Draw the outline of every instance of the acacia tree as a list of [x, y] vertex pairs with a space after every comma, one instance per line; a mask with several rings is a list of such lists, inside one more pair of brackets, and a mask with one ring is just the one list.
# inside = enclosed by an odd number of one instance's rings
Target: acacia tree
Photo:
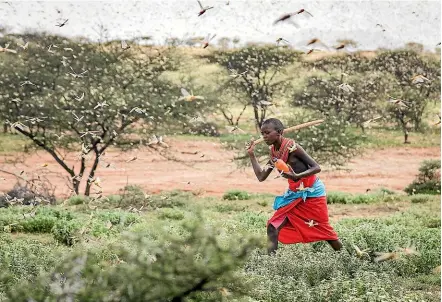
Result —
[[[436, 59], [432, 57], [424, 57], [414, 51], [408, 50], [402, 50], [398, 51], [390, 51], [380, 54], [373, 62], [373, 68], [381, 72], [389, 74], [391, 78], [387, 93], [394, 98], [400, 99], [406, 102], [407, 107], [390, 105], [386, 108], [389, 114], [398, 124], [404, 133], [404, 143], [408, 143], [408, 134], [412, 127], [417, 131], [422, 131], [422, 118], [429, 102], [435, 99], [440, 99], [440, 91], [441, 87], [440, 78], [440, 59]], [[413, 82], [413, 78], [419, 75], [426, 77], [420, 82]]]
[[[95, 176], [101, 156], [109, 146], [121, 147], [125, 145], [132, 146], [134, 140], [135, 126], [147, 134], [155, 132], [170, 120], [174, 106], [179, 107], [174, 102], [172, 86], [159, 77], [166, 70], [174, 69], [175, 65], [170, 52], [161, 53], [151, 48], [132, 45], [130, 49], [123, 50], [119, 44], [111, 43], [98, 45], [85, 42], [77, 42], [56, 36], [29, 34], [20, 38], [29, 41], [29, 48], [20, 52], [15, 56], [3, 57], [0, 62], [2, 92], [0, 96], [0, 119], [8, 122], [17, 131], [31, 140], [33, 144], [49, 153], [54, 159], [70, 176], [72, 183], [72, 190], [78, 195], [81, 181], [86, 174], [86, 169], [90, 162], [84, 194], [88, 196], [91, 192], [91, 187], [96, 180]], [[77, 150], [81, 147], [78, 166], [68, 163], [62, 150]], [[173, 117], [179, 124], [180, 117]], [[91, 162], [87, 158], [93, 155]]]
[[231, 93], [240, 95], [244, 94], [248, 97], [245, 103], [253, 108], [256, 129], [258, 131], [266, 117], [268, 107], [272, 105], [275, 97], [279, 95], [288, 86], [293, 75], [287, 76], [286, 67], [298, 59], [300, 53], [274, 46], [251, 46], [242, 49], [230, 51], [218, 51], [212, 56], [208, 56], [209, 60], [218, 63], [230, 73], [237, 75], [234, 79], [227, 82], [221, 89], [231, 88]]
[[365, 73], [354, 76], [344, 76], [343, 74], [338, 78], [333, 76], [325, 78], [314, 76], [309, 78], [305, 87], [303, 90], [295, 92], [292, 103], [293, 106], [300, 106], [322, 114], [327, 117], [334, 116], [338, 116], [343, 120], [355, 125], [364, 131], [364, 126], [366, 121], [375, 117], [380, 112], [375, 102], [385, 95], [386, 83], [383, 79], [383, 75], [379, 73]]
[[339, 76], [342, 74], [346, 74], [350, 75], [358, 73], [363, 73], [373, 71], [371, 64], [372, 60], [358, 52], [333, 56], [326, 57], [318, 60], [310, 61], [304, 61], [303, 64], [304, 68], [313, 69], [317, 69], [329, 73], [336, 71]]
[[292, 105], [306, 108], [325, 116], [336, 116], [360, 128], [364, 131], [365, 122], [379, 114], [379, 108], [376, 104], [377, 100], [384, 98], [389, 82], [382, 73], [371, 69], [371, 59], [356, 53], [342, 56], [334, 56], [311, 62], [304, 62], [305, 67], [310, 68], [316, 68], [327, 73], [321, 76], [317, 75], [308, 78], [306, 86], [303, 90], [296, 91], [293, 97]]

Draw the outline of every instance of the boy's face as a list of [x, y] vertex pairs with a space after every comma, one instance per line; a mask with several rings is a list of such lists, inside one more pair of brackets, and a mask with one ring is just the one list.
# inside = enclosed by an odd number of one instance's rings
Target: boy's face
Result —
[[261, 133], [265, 142], [267, 145], [271, 145], [278, 141], [281, 135], [280, 133], [275, 130], [273, 125], [271, 124], [264, 124], [261, 128]]

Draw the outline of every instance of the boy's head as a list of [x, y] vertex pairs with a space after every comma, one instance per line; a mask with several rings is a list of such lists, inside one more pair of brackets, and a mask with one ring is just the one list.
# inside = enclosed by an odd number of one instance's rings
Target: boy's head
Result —
[[284, 127], [281, 121], [275, 118], [270, 118], [266, 120], [262, 123], [261, 129], [261, 133], [263, 137], [263, 138], [267, 145], [271, 145], [280, 140], [281, 137], [283, 133]]

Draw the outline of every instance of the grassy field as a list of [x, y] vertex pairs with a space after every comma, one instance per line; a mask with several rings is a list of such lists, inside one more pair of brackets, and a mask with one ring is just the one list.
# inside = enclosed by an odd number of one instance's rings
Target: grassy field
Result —
[[[215, 282], [215, 290], [199, 293], [186, 301], [425, 301], [440, 301], [440, 274], [432, 272], [440, 263], [441, 244], [440, 239], [440, 196], [419, 195], [410, 197], [382, 192], [360, 195], [330, 193], [329, 203], [346, 203], [349, 208], [363, 203], [374, 207], [379, 204], [394, 205], [400, 204], [407, 205], [407, 211], [376, 218], [362, 218], [364, 213], [332, 223], [346, 247], [342, 252], [335, 252], [327, 245], [321, 242], [312, 244], [283, 246], [273, 258], [265, 254], [266, 220], [271, 216], [272, 195], [258, 195], [240, 191], [226, 192], [223, 198], [208, 197], [204, 198], [177, 191], [147, 197], [138, 188], [133, 188], [124, 196], [111, 196], [98, 202], [79, 197], [58, 201], [59, 205], [30, 207], [16, 206], [0, 209], [0, 301], [29, 301], [32, 296], [37, 301], [58, 301], [69, 289], [58, 289], [51, 285], [43, 294], [38, 285], [54, 284], [47, 275], [66, 258], [64, 264], [73, 262], [71, 255], [88, 255], [97, 261], [77, 270], [82, 273], [86, 283], [70, 289], [71, 296], [83, 301], [141, 301], [128, 294], [127, 289], [138, 288], [139, 294], [151, 301], [165, 301], [148, 295], [164, 291], [165, 283], [153, 280], [155, 263], [150, 260], [162, 247], [164, 253], [175, 253], [176, 260], [167, 262], [170, 267], [178, 266], [186, 259], [186, 265], [197, 271], [202, 265], [214, 269], [220, 264], [209, 245], [208, 234], [212, 234], [220, 246], [226, 246], [233, 240], [238, 247], [248, 238], [257, 237], [256, 247], [250, 250], [244, 262], [238, 266], [230, 266]], [[374, 262], [372, 257], [357, 257], [352, 245], [378, 252], [389, 252], [413, 243], [420, 254], [403, 256], [398, 259], [379, 263]], [[145, 292], [127, 275], [118, 290], [112, 287], [110, 276], [130, 274], [133, 265], [150, 267], [149, 271], [138, 275], [146, 284]], [[192, 221], [202, 221], [203, 235], [192, 241], [184, 242], [186, 226]], [[118, 243], [130, 247], [137, 256], [135, 258], [121, 252], [114, 246]], [[98, 264], [106, 285], [93, 281], [94, 269]], [[242, 282], [236, 283], [226, 282], [229, 269]], [[167, 277], [172, 271], [159, 267]], [[67, 272], [65, 267], [66, 283], [72, 282]], [[184, 245], [191, 253], [179, 252]], [[79, 299], [88, 295], [96, 299]], [[176, 239], [165, 240], [165, 234]], [[135, 242], [142, 242], [142, 250]]]

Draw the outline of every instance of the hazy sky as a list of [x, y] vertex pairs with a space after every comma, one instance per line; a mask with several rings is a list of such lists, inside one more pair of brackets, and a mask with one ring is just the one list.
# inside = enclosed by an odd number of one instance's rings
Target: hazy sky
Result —
[[[221, 37], [237, 37], [242, 41], [255, 41], [273, 42], [279, 37], [285, 38], [296, 48], [302, 48], [310, 38], [316, 37], [329, 44], [334, 45], [338, 39], [352, 39], [358, 42], [361, 49], [375, 49], [379, 47], [398, 48], [411, 41], [421, 43], [429, 50], [433, 50], [441, 39], [441, 1], [328, 1], [260, 0], [231, 0], [228, 6], [226, 0], [202, 0], [203, 5], [215, 6], [201, 17], [197, 17], [199, 6], [196, 0], [147, 0], [141, 1], [18, 1], [0, 2], [0, 25], [5, 26], [15, 32], [25, 29], [43, 30], [68, 36], [82, 35], [94, 40], [99, 38], [98, 30], [100, 24], [108, 29], [109, 39], [129, 39], [136, 36], [152, 36], [157, 43], [163, 43], [167, 37], [182, 37], [207, 36], [208, 33], [217, 34], [216, 40]], [[299, 29], [290, 24], [272, 25], [273, 21], [285, 13], [298, 11], [302, 7], [314, 15], [310, 18], [300, 15], [293, 18], [301, 25]], [[69, 18], [67, 25], [61, 28], [55, 26], [59, 18]], [[382, 24], [385, 29], [384, 33], [377, 24]]]

